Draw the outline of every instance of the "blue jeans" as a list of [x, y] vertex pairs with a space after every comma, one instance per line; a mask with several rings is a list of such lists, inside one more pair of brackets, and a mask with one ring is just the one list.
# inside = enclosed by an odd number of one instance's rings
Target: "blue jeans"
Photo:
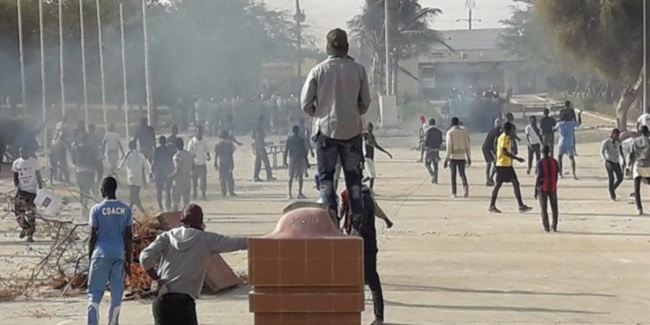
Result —
[[351, 221], [353, 226], [357, 229], [362, 217], [362, 207], [361, 192], [362, 170], [361, 168], [363, 160], [362, 147], [362, 139], [360, 135], [348, 140], [339, 140], [326, 137], [321, 134], [317, 140], [317, 155], [318, 173], [321, 178], [320, 187], [320, 199], [324, 202], [328, 202], [330, 209], [337, 211], [337, 206], [335, 198], [334, 188], [334, 176], [337, 162], [340, 157], [347, 189], [350, 196]]
[[88, 286], [89, 302], [87, 314], [87, 325], [99, 325], [99, 306], [104, 294], [107, 284], [110, 284], [111, 302], [108, 318], [108, 325], [119, 325], [119, 315], [124, 289], [125, 274], [124, 265], [124, 259], [102, 258], [93, 258], [91, 261], [88, 282]]

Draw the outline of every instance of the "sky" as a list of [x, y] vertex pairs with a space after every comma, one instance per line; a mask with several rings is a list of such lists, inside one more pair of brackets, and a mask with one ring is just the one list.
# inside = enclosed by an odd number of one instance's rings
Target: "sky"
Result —
[[[300, 0], [309, 24], [308, 32], [319, 39], [329, 30], [337, 27], [346, 28], [346, 21], [359, 12], [365, 0]], [[468, 13], [465, 7], [465, 0], [419, 0], [423, 6], [442, 9], [442, 13], [432, 27], [439, 30], [460, 29], [468, 28], [468, 22], [457, 22], [457, 19], [467, 19]], [[509, 7], [513, 0], [475, 0], [476, 4], [473, 15], [475, 19], [481, 19], [481, 22], [474, 22], [474, 29], [487, 28], [497, 28], [502, 27], [498, 20], [511, 16]], [[295, 11], [295, 0], [260, 0], [267, 4], [270, 8]]]

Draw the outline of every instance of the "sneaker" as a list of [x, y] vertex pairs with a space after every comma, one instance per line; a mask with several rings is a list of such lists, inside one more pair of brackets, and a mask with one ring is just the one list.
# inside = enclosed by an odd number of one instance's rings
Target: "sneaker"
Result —
[[267, 181], [274, 181], [277, 179], [275, 177], [271, 176], [269, 177], [267, 177]]
[[451, 196], [449, 197], [453, 198], [457, 198], [457, 195], [455, 194], [451, 194]]
[[544, 231], [547, 233], [550, 233], [551, 229], [548, 227], [544, 227]]
[[469, 196], [469, 189], [467, 188], [464, 189], [464, 193], [463, 197], [465, 198], [468, 198]]
[[259, 176], [258, 178], [254, 178], [254, 182], [263, 182], [261, 178], [260, 180]]
[[529, 175], [530, 175], [531, 171], [531, 169], [527, 169], [526, 174]]
[[384, 321], [380, 319], [377, 319], [370, 324], [372, 325], [384, 325]]
[[486, 187], [494, 187], [495, 185], [496, 184], [492, 181], [487, 181], [486, 183]]
[[578, 177], [575, 175], [573, 175], [573, 179], [576, 180], [578, 180]]
[[392, 221], [388, 220], [387, 219], [386, 224], [387, 229], [391, 229], [393, 227], [394, 223]]
[[20, 234], [19, 237], [21, 239], [22, 239], [26, 236], [27, 230], [23, 229]]
[[290, 193], [287, 198], [290, 200], [293, 200], [293, 197]]
[[33, 237], [29, 236], [26, 241], [29, 243], [35, 242], [34, 241]]
[[553, 232], [558, 232], [557, 227], [557, 225], [553, 225], [555, 226], [551, 226], [553, 227], [551, 228]]
[[238, 195], [234, 192], [230, 192], [230, 196], [234, 197]]
[[519, 212], [524, 213], [524, 212], [528, 212], [532, 210], [532, 207], [526, 206], [527, 205], [523, 205], [519, 207]]
[[492, 213], [501, 213], [501, 209], [500, 211], [497, 207], [493, 206], [489, 208], [489, 212]]
[[436, 182], [435, 178], [432, 177], [431, 180], [431, 184], [436, 184]]
[[297, 198], [302, 200], [307, 199], [307, 197], [301, 193], [297, 196]]
[[641, 216], [645, 214], [644, 213], [642, 209], [638, 209], [637, 211], [637, 215]]

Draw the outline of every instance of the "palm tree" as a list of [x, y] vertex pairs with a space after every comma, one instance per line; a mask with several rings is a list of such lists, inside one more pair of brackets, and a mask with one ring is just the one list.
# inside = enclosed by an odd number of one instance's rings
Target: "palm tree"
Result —
[[358, 42], [362, 50], [370, 49], [371, 65], [372, 71], [370, 77], [374, 91], [385, 92], [385, 71], [386, 62], [384, 17], [385, 11], [385, 1], [390, 1], [389, 5], [390, 39], [391, 43], [390, 56], [392, 73], [390, 77], [393, 94], [398, 94], [398, 71], [402, 71], [408, 76], [417, 80], [418, 78], [399, 66], [399, 62], [403, 59], [407, 59], [426, 52], [435, 44], [441, 44], [448, 47], [439, 32], [430, 27], [442, 10], [435, 8], [423, 8], [418, 0], [365, 0], [362, 12], [351, 19], [348, 24], [351, 29], [351, 37]]

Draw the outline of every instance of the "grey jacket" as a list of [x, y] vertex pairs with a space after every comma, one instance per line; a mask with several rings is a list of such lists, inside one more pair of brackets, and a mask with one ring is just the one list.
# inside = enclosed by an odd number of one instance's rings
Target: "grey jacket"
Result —
[[367, 112], [371, 101], [367, 74], [365, 68], [348, 56], [338, 57], [331, 56], [311, 70], [304, 84], [301, 95], [301, 106], [303, 111], [313, 118], [313, 134], [321, 134], [332, 139], [343, 140], [348, 140], [361, 134], [363, 127], [361, 116]]
[[213, 253], [219, 253], [230, 252], [247, 249], [247, 238], [231, 238], [214, 233], [206, 232], [192, 228], [179, 227], [162, 234], [141, 253], [140, 261], [145, 270], [150, 270], [160, 258], [160, 266], [157, 272], [161, 279], [167, 287], [170, 293], [178, 293], [187, 294], [198, 300], [204, 282], [206, 259]]

